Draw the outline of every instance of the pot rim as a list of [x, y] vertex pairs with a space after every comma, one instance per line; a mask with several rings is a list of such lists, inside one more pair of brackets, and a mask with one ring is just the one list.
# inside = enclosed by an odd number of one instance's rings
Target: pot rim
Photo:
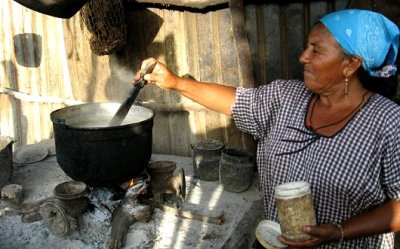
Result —
[[[137, 104], [133, 104], [130, 110], [133, 109], [140, 109], [150, 113], [149, 117], [144, 119], [144, 120], [132, 123], [123, 124], [116, 126], [93, 127], [85, 127], [65, 124], [65, 119], [56, 117], [60, 113], [69, 111], [69, 109], [82, 108], [85, 106], [100, 106], [98, 107], [104, 106], [115, 105], [119, 107], [122, 103], [112, 102], [96, 102], [92, 103], [86, 103], [74, 105], [69, 106], [61, 108], [55, 110], [50, 113], [50, 118], [53, 123], [54, 124], [68, 128], [78, 130], [99, 130], [120, 129], [128, 127], [138, 125], [154, 120], [154, 111], [146, 107]], [[129, 116], [129, 111], [128, 114]]]

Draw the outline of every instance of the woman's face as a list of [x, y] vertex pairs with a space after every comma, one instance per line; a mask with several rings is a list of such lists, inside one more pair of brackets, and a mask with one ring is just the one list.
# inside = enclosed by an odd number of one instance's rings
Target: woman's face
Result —
[[335, 39], [325, 27], [321, 24], [316, 24], [309, 35], [307, 47], [300, 56], [300, 61], [304, 66], [304, 81], [306, 86], [312, 91], [318, 94], [330, 93], [337, 91], [343, 91], [344, 87], [344, 79], [345, 79], [343, 71], [345, 58], [343, 52]]

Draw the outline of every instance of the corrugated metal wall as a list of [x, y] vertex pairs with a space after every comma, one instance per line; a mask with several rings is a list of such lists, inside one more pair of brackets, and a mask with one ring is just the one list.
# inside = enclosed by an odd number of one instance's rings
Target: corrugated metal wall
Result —
[[[0, 87], [9, 89], [32, 95], [57, 96], [65, 96], [65, 86], [68, 86], [68, 77], [69, 73], [65, 51], [62, 20], [34, 13], [9, 0], [0, 2], [0, 20], [1, 30], [0, 41], [2, 45], [0, 56], [1, 63], [0, 78]], [[15, 137], [19, 144], [32, 143], [51, 136], [52, 128], [49, 122], [48, 117], [50, 111], [61, 106], [56, 104], [43, 104], [39, 102], [21, 101], [9, 95], [0, 94], [1, 110], [1, 134]]]
[[[231, 32], [231, 16], [228, 6], [202, 12], [186, 9], [146, 8], [128, 4], [126, 9], [128, 29], [127, 44], [122, 50], [110, 56], [97, 56], [91, 52], [88, 42], [81, 29], [79, 14], [67, 20], [52, 17], [33, 12], [10, 0], [5, 0], [0, 3], [0, 17], [1, 27], [0, 40], [2, 44], [0, 78], [0, 86], [3, 94], [0, 94], [1, 122], [0, 131], [2, 135], [10, 135], [18, 140], [17, 146], [36, 142], [52, 137], [52, 125], [49, 117], [50, 111], [78, 102], [121, 102], [129, 91], [134, 73], [138, 70], [143, 59], [152, 56], [166, 63], [176, 74], [189, 76], [202, 81], [219, 82], [234, 86], [239, 86], [236, 52]], [[246, 24], [256, 82], [261, 85], [275, 78], [302, 78], [302, 69], [298, 60], [311, 25], [321, 16], [330, 10], [344, 8], [348, 1], [326, 1], [296, 2], [288, 3], [254, 3], [245, 5]], [[140, 93], [139, 98], [143, 103], [156, 111], [154, 126], [153, 149], [155, 153], [175, 154], [189, 156], [191, 152], [190, 145], [204, 138], [221, 139], [228, 147], [244, 147], [243, 135], [235, 128], [231, 118], [202, 108], [173, 92], [161, 90], [154, 86], [146, 86]]]

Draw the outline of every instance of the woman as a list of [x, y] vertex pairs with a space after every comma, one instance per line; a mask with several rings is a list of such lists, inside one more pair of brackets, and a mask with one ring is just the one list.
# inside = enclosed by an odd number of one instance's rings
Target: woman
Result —
[[[278, 221], [273, 191], [277, 184], [300, 180], [307, 181], [311, 184], [318, 226], [305, 226], [304, 231], [313, 237], [309, 241], [293, 242], [280, 238], [282, 242], [292, 248], [362, 248], [394, 248], [394, 236], [392, 232], [400, 230], [400, 108], [397, 104], [377, 93], [360, 79], [363, 71], [375, 78], [395, 76], [396, 68], [393, 64], [397, 56], [399, 29], [381, 14], [362, 10], [345, 10], [332, 13], [324, 17], [313, 28], [309, 36], [307, 46], [299, 60], [304, 66], [304, 82], [296, 80], [276, 80], [267, 85], [252, 89], [238, 88], [180, 78], [168, 70], [166, 66], [158, 61], [153, 73], [145, 75], [145, 79], [165, 89], [171, 89], [213, 110], [233, 116], [235, 123], [239, 129], [256, 137], [258, 141], [257, 162], [264, 198], [265, 218]], [[156, 60], [151, 58], [143, 62], [142, 69]]]

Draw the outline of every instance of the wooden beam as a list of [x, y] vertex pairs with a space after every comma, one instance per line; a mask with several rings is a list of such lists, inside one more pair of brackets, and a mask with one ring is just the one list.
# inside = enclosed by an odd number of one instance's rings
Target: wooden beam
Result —
[[250, 46], [246, 30], [244, 9], [243, 4], [243, 0], [229, 0], [229, 6], [231, 15], [232, 29], [232, 34], [236, 51], [238, 63], [239, 79], [240, 85], [244, 87], [255, 87], [252, 59]]
[[[47, 104], [63, 104], [68, 106], [86, 103], [86, 102], [78, 100], [47, 96], [33, 95], [26, 93], [21, 92], [8, 88], [0, 88], [0, 95], [2, 94], [10, 96], [23, 102], [27, 102]], [[201, 111], [211, 111], [208, 109], [198, 104], [193, 102], [185, 103], [180, 103], [162, 104], [154, 102], [143, 101], [139, 101], [136, 103], [142, 106], [153, 110], [159, 112], [171, 112], [194, 111], [198, 112]]]
[[[231, 15], [232, 34], [234, 42], [237, 58], [238, 63], [238, 67], [239, 85], [248, 88], [255, 87], [255, 81], [252, 60], [250, 45], [247, 35], [245, 21], [245, 15], [244, 11], [243, 0], [229, 0], [229, 7]], [[244, 149], [254, 153], [256, 152], [256, 145], [255, 141], [251, 135], [242, 132], [242, 141]]]
[[190, 8], [199, 9], [205, 9], [205, 8], [219, 5], [228, 3], [228, 0], [134, 0], [136, 1], [132, 1], [132, 3], [142, 3], [155, 4], [159, 4], [165, 6], [171, 5], [172, 6], [186, 7]]

